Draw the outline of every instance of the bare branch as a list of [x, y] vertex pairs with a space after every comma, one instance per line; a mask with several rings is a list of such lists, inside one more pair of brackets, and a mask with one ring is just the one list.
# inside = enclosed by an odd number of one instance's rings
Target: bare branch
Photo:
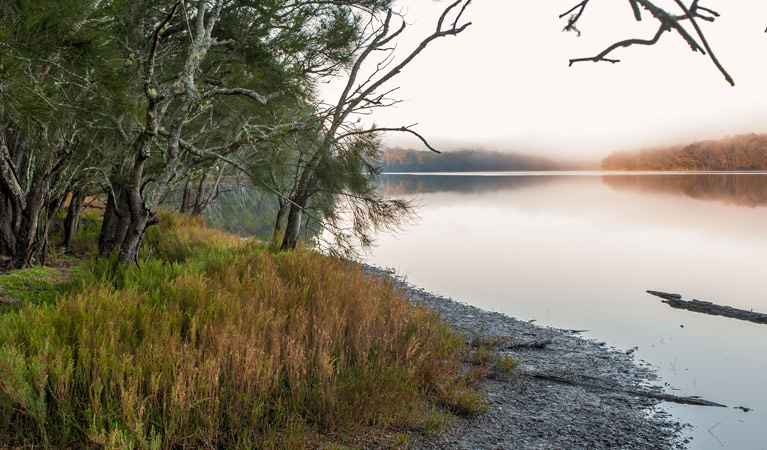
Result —
[[343, 140], [343, 138], [358, 135], [363, 135], [380, 132], [404, 132], [412, 134], [416, 137], [431, 151], [440, 155], [442, 152], [433, 147], [424, 136], [413, 130], [412, 127], [418, 124], [413, 124], [413, 125], [398, 127], [375, 127], [367, 129], [350, 131], [338, 137]]
[[623, 47], [628, 47], [632, 45], [653, 45], [658, 42], [659, 39], [664, 32], [669, 31], [668, 27], [662, 24], [652, 39], [647, 40], [635, 39], [630, 39], [614, 43], [594, 57], [577, 58], [569, 60], [569, 66], [571, 66], [577, 62], [594, 61], [592, 62], [605, 62], [616, 63], [621, 61], [619, 60], [606, 58], [606, 56], [616, 49]]
[[[734, 81], [720, 63], [714, 54], [709, 45], [695, 19], [694, 14], [689, 11], [682, 2], [681, 0], [674, 0], [677, 4], [685, 13], [690, 20], [695, 30], [703, 45], [708, 53], [709, 57], [731, 86], [734, 86]], [[696, 6], [698, 0], [694, 1], [693, 5]]]
[[172, 7], [170, 12], [166, 15], [165, 19], [161, 22], [153, 32], [152, 43], [148, 59], [144, 82], [145, 93], [149, 99], [154, 98], [158, 95], [151, 90], [151, 83], [154, 73], [155, 63], [160, 36], [163, 29], [172, 19], [182, 0], [177, 0]]
[[[640, 6], [647, 10], [659, 23], [659, 28], [652, 39], [639, 39], [635, 38], [622, 40], [611, 45], [598, 54], [592, 57], [574, 58], [569, 61], [570, 66], [577, 62], [591, 61], [616, 63], [620, 60], [607, 57], [610, 53], [619, 48], [635, 45], [651, 46], [657, 43], [663, 33], [669, 31], [675, 31], [690, 47], [693, 52], [700, 52], [704, 55], [708, 55], [715, 66], [729, 84], [734, 86], [734, 81], [717, 59], [698, 24], [697, 19], [713, 22], [715, 18], [720, 16], [717, 12], [699, 5], [699, 0], [693, 0], [689, 9], [685, 6], [682, 0], [674, 0], [684, 13], [680, 16], [675, 16], [654, 4], [649, 0], [628, 0], [636, 21], [641, 19]], [[590, 0], [584, 0], [560, 16], [560, 18], [573, 13], [564, 29], [566, 31], [576, 31], [580, 35], [576, 25], [587, 5]], [[684, 20], [689, 20], [701, 44], [685, 28], [682, 24]], [[701, 12], [711, 15], [709, 16], [703, 15]]]

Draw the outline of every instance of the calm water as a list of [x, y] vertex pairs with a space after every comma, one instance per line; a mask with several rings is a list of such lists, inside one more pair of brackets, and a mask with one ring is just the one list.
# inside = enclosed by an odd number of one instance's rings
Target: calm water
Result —
[[[368, 260], [376, 265], [395, 268], [417, 286], [478, 306], [541, 324], [569, 329], [590, 330], [583, 335], [625, 350], [638, 346], [637, 357], [656, 366], [662, 378], [681, 395], [696, 395], [730, 406], [726, 409], [675, 405], [666, 406], [679, 420], [693, 424], [691, 449], [767, 449], [767, 326], [672, 309], [644, 291], [650, 289], [682, 294], [685, 299], [695, 298], [767, 313], [767, 174], [684, 174], [520, 173], [515, 174], [385, 175], [381, 188], [394, 195], [421, 199], [421, 220], [395, 236], [381, 235]], [[750, 413], [737, 410], [735, 406], [754, 408]]]

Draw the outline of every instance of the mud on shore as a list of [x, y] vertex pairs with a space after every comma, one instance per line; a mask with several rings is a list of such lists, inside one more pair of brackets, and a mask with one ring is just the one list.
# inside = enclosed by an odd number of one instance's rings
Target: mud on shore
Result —
[[444, 433], [436, 437], [416, 436], [413, 448], [426, 450], [515, 449], [683, 449], [686, 443], [681, 434], [683, 426], [658, 407], [662, 400], [651, 396], [664, 393], [661, 388], [649, 383], [658, 378], [651, 367], [634, 360], [630, 353], [608, 348], [605, 344], [582, 338], [570, 331], [538, 326], [495, 312], [490, 312], [424, 291], [407, 283], [390, 270], [364, 265], [366, 271], [377, 276], [391, 277], [413, 302], [431, 308], [455, 329], [463, 333], [469, 341], [492, 338], [501, 343], [500, 349], [522, 361], [517, 375], [509, 377], [491, 377], [483, 381], [480, 388], [487, 392], [488, 411], [475, 418], [460, 419]]

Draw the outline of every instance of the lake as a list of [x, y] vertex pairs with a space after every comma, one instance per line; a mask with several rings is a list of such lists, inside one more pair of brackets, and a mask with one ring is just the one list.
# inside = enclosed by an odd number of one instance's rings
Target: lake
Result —
[[[366, 261], [379, 266], [393, 268], [415, 285], [470, 304], [543, 325], [586, 331], [584, 337], [605, 342], [623, 351], [638, 347], [635, 356], [657, 367], [660, 377], [679, 395], [695, 395], [728, 405], [728, 409], [677, 405], [665, 406], [678, 420], [692, 424], [690, 449], [767, 449], [763, 426], [767, 425], [767, 326], [673, 309], [644, 291], [650, 289], [681, 294], [687, 301], [694, 298], [767, 313], [767, 173], [668, 173], [541, 172], [537, 173], [393, 174], [382, 176], [381, 188], [391, 195], [420, 200], [420, 219], [396, 235], [381, 235]], [[735, 406], [753, 408], [746, 413]]]

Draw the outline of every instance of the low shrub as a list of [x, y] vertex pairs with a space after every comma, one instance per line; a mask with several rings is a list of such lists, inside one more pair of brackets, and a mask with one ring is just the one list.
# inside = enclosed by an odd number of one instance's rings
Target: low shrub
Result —
[[33, 304], [0, 314], [0, 447], [85, 448], [304, 448], [320, 445], [330, 436], [361, 434], [373, 427], [400, 426], [417, 422], [424, 403], [446, 403], [461, 413], [479, 410], [479, 394], [456, 381], [464, 342], [426, 309], [413, 306], [389, 280], [371, 278], [349, 262], [301, 250], [274, 254], [260, 246], [205, 227], [200, 221], [166, 214], [145, 240], [152, 253], [140, 267], [122, 268], [116, 274], [95, 261], [78, 272], [57, 301]]

